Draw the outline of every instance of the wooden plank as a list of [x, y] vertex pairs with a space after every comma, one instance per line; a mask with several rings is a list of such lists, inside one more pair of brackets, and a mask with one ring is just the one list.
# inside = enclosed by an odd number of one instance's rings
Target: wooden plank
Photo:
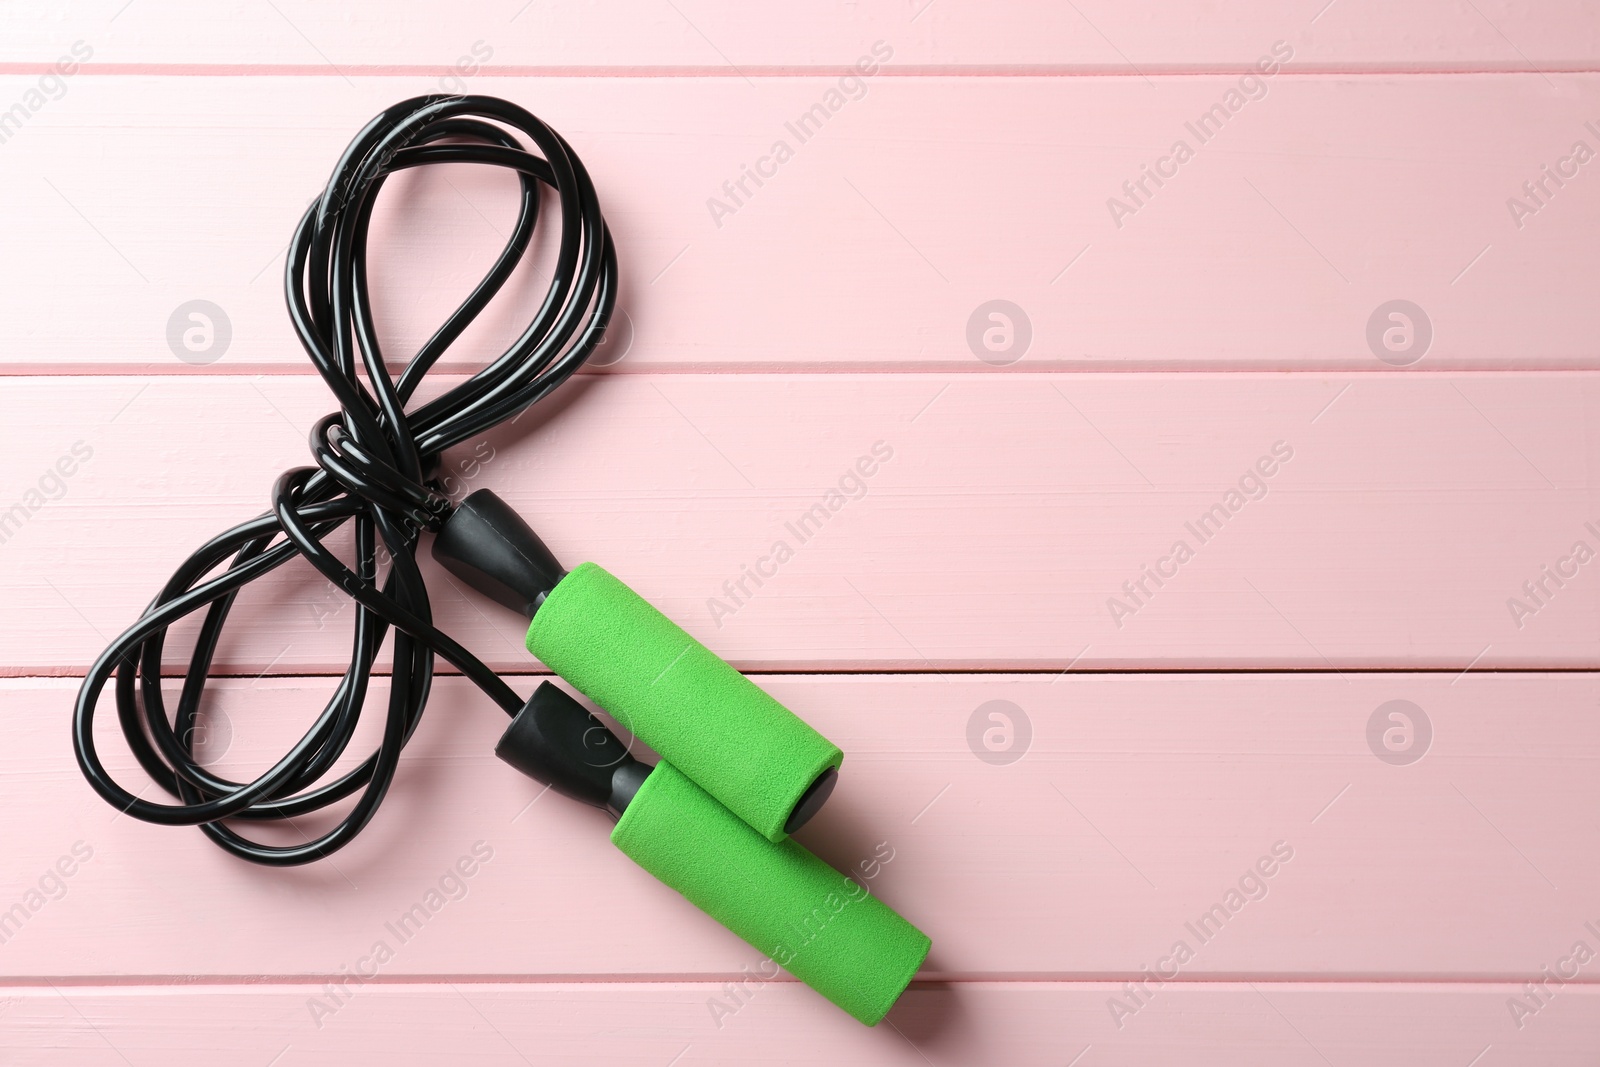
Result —
[[[591, 558], [612, 569], [721, 654], [750, 669], [1438, 668], [1593, 667], [1600, 588], [1583, 559], [1600, 544], [1590, 453], [1598, 381], [1590, 374], [1347, 377], [1219, 375], [985, 376], [900, 375], [595, 376], [569, 385], [557, 403], [447, 457], [455, 491], [490, 486], [521, 510], [570, 567]], [[23, 624], [0, 632], [0, 661], [10, 673], [79, 673], [139, 613], [183, 557], [219, 531], [264, 511], [277, 473], [306, 462], [305, 432], [330, 404], [320, 381], [294, 377], [74, 378], [0, 381], [7, 469], [0, 577]], [[319, 576], [297, 562], [242, 597], [218, 662], [240, 672], [344, 669], [353, 611]], [[426, 559], [439, 623], [503, 671], [534, 668], [520, 643], [525, 622], [451, 582]]]
[[[801, 839], [926, 930], [935, 943], [925, 978], [1137, 981], [1145, 969], [1188, 980], [1466, 980], [1520, 984], [1562, 964], [1578, 941], [1600, 947], [1600, 858], [1580, 844], [1600, 833], [1596, 674], [1307, 674], [766, 676], [760, 682], [848, 753], [839, 790]], [[71, 679], [5, 681], [8, 746], [0, 756], [0, 804], [30, 814], [8, 833], [8, 881], [0, 905], [33, 909], [8, 932], [0, 967], [11, 978], [329, 975], [371, 966], [384, 942], [383, 975], [654, 979], [735, 975], [761, 956], [635, 867], [609, 844], [606, 816], [541, 790], [491, 757], [505, 717], [459, 678], [443, 679], [382, 811], [358, 840], [327, 863], [280, 872], [229, 859], [191, 830], [151, 826], [119, 816], [85, 786], [66, 752]], [[330, 678], [218, 681], [206, 743], [220, 769], [239, 777], [276, 759], [324, 704]], [[108, 764], [135, 789], [142, 780], [108, 716], [100, 733]], [[73, 876], [42, 886], [51, 899], [29, 902], [25, 894], [76, 848]], [[423, 925], [394, 923], [440, 886], [445, 896]], [[377, 724], [366, 723], [348, 758], [369, 750]], [[470, 878], [445, 878], [467, 856]]]
[[894, 43], [904, 62], [923, 68], [1135, 74], [1172, 70], [1245, 69], [1273, 39], [1286, 38], [1322, 69], [1548, 70], [1593, 67], [1600, 47], [1592, 12], [1576, 0], [1527, 7], [1494, 0], [1463, 6], [1432, 0], [1403, 5], [1354, 0], [1323, 8], [1271, 0], [1249, 0], [1219, 12], [1170, 3], [1132, 8], [1101, 0], [1068, 5], [983, 5], [974, 0], [876, 0], [854, 4], [813, 4], [757, 15], [726, 0], [682, 0], [666, 6], [637, 0], [562, 8], [510, 0], [440, 8], [413, 2], [389, 5], [382, 14], [335, 12], [305, 0], [197, 11], [177, 0], [142, 0], [135, 11], [110, 0], [77, 5], [66, 14], [38, 0], [8, 5], [0, 26], [0, 59], [18, 64], [49, 62], [75, 37], [93, 44], [97, 64], [202, 70], [219, 66], [278, 67], [297, 74], [337, 71], [349, 76], [406, 65], [443, 75], [458, 65], [602, 72], [643, 68], [721, 75], [848, 65], [880, 38]]
[[[1083, 0], [1060, 7], [887, 0], [749, 14], [728, 2], [388, 5], [381, 18], [290, 0], [196, 12], [176, 0], [91, 0], [68, 11], [30, 0], [0, 10], [0, 193], [11, 208], [0, 351], [7, 478], [0, 478], [0, 577], [14, 624], [0, 631], [0, 808], [13, 812], [0, 891], [0, 1060], [8, 1064], [697, 1063], [1465, 1065], [1590, 1063], [1600, 1014], [1600, 862], [1584, 844], [1600, 832], [1600, 593], [1587, 573], [1600, 544], [1592, 469], [1597, 193], [1582, 175], [1600, 141], [1600, 26], [1585, 3], [1235, 3], [1225, 13]], [[386, 805], [356, 845], [309, 869], [268, 870], [229, 860], [191, 829], [151, 828], [101, 804], [72, 765], [66, 715], [84, 666], [196, 543], [256, 512], [328, 403], [289, 333], [280, 295], [283, 241], [353, 130], [394, 99], [429, 91], [489, 92], [524, 102], [569, 137], [593, 171], [623, 258], [625, 315], [612, 352], [549, 408], [448, 456], [454, 492], [489, 485], [529, 516], [564, 559], [603, 561], [845, 748], [841, 789], [801, 839], [930, 932], [935, 952], [886, 1027], [864, 1029], [791, 980], [738, 987], [760, 955], [655, 882], [606, 843], [607, 819], [516, 775], [489, 754], [505, 718], [460, 677], [443, 677]], [[248, 777], [284, 751], [329, 695], [348, 646], [349, 604], [301, 567], [246, 596], [207, 701], [205, 750], [225, 773]], [[509, 224], [506, 176], [455, 167], [396, 179], [375, 223], [375, 299], [390, 357], [403, 359], [474, 282]], [[529, 692], [540, 680], [514, 619], [429, 568], [440, 622]], [[445, 365], [468, 371], [515, 333], [550, 265], [547, 246]], [[200, 299], [221, 309], [227, 350], [181, 351], [182, 309]], [[118, 774], [141, 786], [106, 705], [100, 743]], [[1161, 180], [1146, 176], [1181, 138], [1194, 151]], [[985, 326], [1028, 341], [986, 350]], [[375, 743], [368, 721], [341, 769]], [[1281, 71], [1241, 78], [1276, 50]]]
[[781, 1051], [785, 1064], [871, 1063], [903, 1067], [981, 1062], [1047, 1066], [1124, 1067], [1178, 1061], [1198, 1067], [1326, 1067], [1327, 1063], [1358, 1063], [1381, 1067], [1458, 1067], [1473, 1060], [1511, 1067], [1577, 1067], [1591, 1063], [1600, 998], [1591, 986], [1566, 990], [1519, 1031], [1509, 1024], [1504, 1002], [1520, 994], [1515, 987], [1483, 986], [1209, 984], [1166, 991], [1119, 1032], [1107, 1020], [1106, 1002], [1117, 986], [989, 983], [914, 985], [883, 1026], [865, 1029], [790, 982], [761, 988], [718, 1028], [708, 1005], [728, 998], [717, 986], [682, 983], [618, 984], [368, 986], [315, 1026], [308, 1005], [327, 1001], [319, 986], [273, 984], [243, 988], [66, 988], [17, 991], [0, 1017], [0, 1047], [17, 1067], [60, 1063], [63, 1050], [84, 1067], [153, 1062], [185, 1067], [227, 1062], [336, 1067], [355, 1061], [403, 1065], [466, 1062], [488, 1065], [591, 1064], [599, 1054], [632, 1063], [748, 1065]]
[[[1600, 187], [1573, 158], [1575, 142], [1600, 149], [1600, 75], [1303, 77], [1281, 72], [1238, 93], [1238, 78], [871, 78], [844, 97], [832, 78], [482, 79], [471, 87], [526, 103], [568, 137], [593, 172], [620, 249], [631, 340], [617, 369], [928, 369], [988, 373], [1009, 359], [1013, 370], [1282, 369], [1393, 372], [1404, 359], [1421, 369], [1595, 368], [1600, 314], [1585, 285], [1600, 266], [1590, 234], [1600, 225]], [[230, 321], [229, 346], [196, 356], [216, 371], [310, 373], [281, 306], [282, 251], [296, 221], [353, 132], [380, 108], [431, 85], [427, 77], [206, 79], [78, 76], [7, 137], [0, 193], [12, 207], [14, 255], [0, 266], [0, 284], [30, 298], [12, 303], [0, 332], [0, 362], [12, 373], [124, 369], [176, 374], [191, 369], [168, 342], [168, 320], [191, 300], [211, 300]], [[376, 303], [395, 359], [415, 349], [478, 278], [510, 224], [510, 178], [454, 166], [398, 179], [374, 229]], [[458, 368], [477, 365], [520, 328], [539, 276], [537, 263], [450, 358]], [[1421, 307], [1407, 351], [1377, 348], [1394, 299]], [[27, 96], [37, 76], [0, 76], [0, 101]], [[993, 300], [1013, 303], [1010, 322], [984, 346]], [[818, 103], [831, 116], [796, 135], [790, 127]], [[1228, 119], [1199, 132], [1196, 124], [1215, 104]], [[1179, 166], [1171, 153], [1181, 139], [1194, 154]]]

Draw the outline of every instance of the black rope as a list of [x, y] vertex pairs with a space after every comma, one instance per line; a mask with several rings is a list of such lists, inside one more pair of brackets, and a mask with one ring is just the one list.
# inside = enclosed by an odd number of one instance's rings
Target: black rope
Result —
[[[525, 703], [488, 666], [432, 624], [430, 601], [414, 554], [422, 531], [437, 529], [453, 508], [436, 478], [441, 453], [534, 405], [570, 376], [602, 340], [615, 305], [617, 274], [614, 250], [590, 178], [565, 141], [526, 110], [504, 100], [480, 96], [424, 96], [397, 104], [376, 117], [356, 136], [339, 161], [322, 195], [302, 216], [288, 250], [285, 281], [287, 305], [301, 343], [341, 408], [315, 425], [309, 443], [317, 465], [285, 471], [272, 488], [270, 512], [218, 535], [184, 561], [141, 618], [106, 649], [88, 672], [75, 706], [73, 734], [79, 766], [98, 794], [127, 815], [161, 825], [196, 825], [223, 850], [258, 863], [283, 866], [312, 862], [348, 844], [376, 813], [429, 698], [435, 653], [452, 663], [511, 715]], [[240, 588], [300, 555], [357, 603], [350, 664], [321, 714], [289, 752], [254, 781], [239, 783], [215, 775], [194, 760], [195, 722], [221, 632]], [[367, 283], [367, 237], [373, 206], [388, 174], [438, 162], [510, 167], [520, 178], [520, 209], [515, 228], [492, 269], [394, 379], [386, 369], [373, 322]], [[541, 305], [517, 340], [489, 366], [431, 401], [407, 409], [423, 377], [503, 286], [531, 245], [541, 207], [541, 185], [553, 189], [561, 232], [554, 273]], [[118, 722], [138, 763], [178, 804], [148, 802], [116, 783], [98, 758], [92, 724], [102, 691], [114, 674]], [[392, 627], [391, 686], [382, 738], [375, 752], [353, 770], [319, 785], [350, 743], [366, 702], [374, 660]], [[339, 825], [305, 844], [274, 847], [241, 836], [232, 821], [293, 819], [360, 794]], [[160, 688], [163, 648], [169, 626], [203, 608], [205, 612], [176, 707], [170, 717]], [[347, 567], [322, 541], [346, 522], [353, 522], [355, 568]], [[389, 568], [378, 586], [380, 542]]]

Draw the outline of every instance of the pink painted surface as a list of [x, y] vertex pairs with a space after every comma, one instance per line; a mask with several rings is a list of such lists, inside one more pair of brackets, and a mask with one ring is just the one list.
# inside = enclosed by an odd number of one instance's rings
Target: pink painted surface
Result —
[[1127, 1067], [1174, 1063], [1204, 1067], [1314, 1067], [1350, 1063], [1383, 1067], [1457, 1067], [1471, 1061], [1529, 1067], [1587, 1067], [1592, 1064], [1600, 1002], [1592, 986], [1566, 990], [1519, 1031], [1506, 1027], [1504, 1001], [1521, 993], [1512, 985], [1218, 983], [1164, 990], [1118, 1032], [1109, 1022], [1104, 1004], [1121, 986], [1101, 983], [916, 983], [879, 1028], [840, 1027], [827, 1006], [793, 983], [762, 987], [719, 1030], [708, 1003], [728, 997], [719, 984], [664, 983], [430, 984], [365, 986], [316, 1027], [310, 1005], [329, 1002], [320, 985], [271, 983], [238, 987], [107, 988], [95, 986], [32, 990], [0, 1004], [0, 1047], [18, 1067], [70, 1063], [84, 1067], [121, 1067], [128, 1062], [203, 1067], [222, 1062], [345, 1067], [348, 1063], [468, 1063], [494, 1066], [594, 1064], [600, 1055], [627, 1063], [743, 1065], [771, 1060], [798, 1065], [878, 1064], [894, 1067], [981, 1063], [1050, 1067], [1072, 1062]]
[[1600, 53], [1600, 29], [1583, 0], [1529, 4], [1487, 0], [1461, 5], [1438, 0], [1393, 4], [1375, 0], [1340, 0], [1335, 4], [1259, 0], [1209, 7], [1088, 0], [1067, 4], [986, 4], [979, 0], [873, 0], [853, 3], [805, 3], [758, 11], [730, 0], [622, 0], [605, 4], [553, 5], [503, 0], [441, 6], [413, 0], [332, 7], [309, 0], [275, 0], [270, 4], [232, 4], [200, 14], [184, 0], [93, 0], [66, 13], [47, 0], [8, 4], [0, 59], [15, 64], [47, 64], [77, 38], [93, 43], [98, 61], [118, 71], [153, 66], [208, 70], [265, 66], [296, 76], [343, 73], [351, 77], [401, 66], [428, 72], [436, 80], [464, 64], [610, 74], [639, 67], [722, 77], [799, 68], [845, 69], [878, 40], [890, 41], [918, 72], [945, 69], [989, 74], [1013, 70], [1127, 75], [1167, 70], [1246, 70], [1276, 38], [1294, 43], [1323, 71], [1402, 69], [1525, 71], [1593, 68]]
[[[998, 374], [969, 344], [968, 322], [985, 301], [1008, 299], [1028, 317], [1030, 341], [1013, 336], [1009, 370], [1313, 369], [1359, 372], [1600, 367], [1594, 347], [1600, 316], [1587, 284], [1599, 268], [1600, 180], [1584, 165], [1559, 190], [1540, 168], [1562, 166], [1577, 139], [1600, 149], [1600, 75], [1299, 77], [1280, 72], [1203, 141], [1189, 128], [1237, 87], [1238, 78], [872, 78], [804, 141], [789, 126], [836, 88], [837, 79], [534, 79], [479, 78], [472, 89], [515, 99], [564, 132], [593, 174], [621, 254], [623, 296], [635, 339], [616, 371], [915, 369]], [[30, 251], [0, 264], [8, 312], [0, 326], [0, 365], [16, 373], [114, 369], [190, 373], [168, 348], [164, 329], [173, 308], [200, 297], [224, 308], [234, 336], [209, 373], [311, 373], [282, 310], [282, 255], [291, 230], [354, 129], [392, 101], [435, 88], [427, 78], [191, 78], [80, 77], [5, 142], [0, 194], [13, 207], [12, 242]], [[394, 359], [413, 352], [485, 271], [513, 221], [512, 180], [459, 165], [393, 180], [374, 237], [376, 306]], [[1375, 308], [1395, 298], [1419, 303], [1432, 322], [1432, 342], [1409, 369], [1375, 357], [1366, 330]], [[446, 361], [458, 367], [480, 363], [521, 327], [517, 301], [505, 300]], [[0, 76], [0, 102], [24, 94], [37, 78]], [[71, 273], [74, 286], [43, 286], [37, 279]], [[1521, 187], [1545, 180], [1540, 209]], [[1171, 153], [1181, 139], [1195, 155], [1180, 166]], [[770, 172], [758, 187], [746, 167]], [[794, 156], [776, 164], [776, 141]]]
[[[1131, 980], [1184, 939], [1193, 951], [1186, 978], [1513, 980], [1563, 956], [1577, 938], [1600, 943], [1600, 860], [1580, 843], [1600, 832], [1600, 724], [1592, 714], [1600, 689], [1587, 674], [1361, 674], [765, 676], [760, 682], [847, 751], [838, 794], [800, 838], [841, 869], [882, 854], [868, 885], [935, 940], [925, 974], [945, 979]], [[188, 831], [122, 819], [80, 784], [61, 719], [74, 687], [64, 679], [5, 682], [9, 748], [0, 764], [0, 805], [36, 812], [8, 836], [9, 863], [31, 882], [80, 840], [93, 856], [0, 952], [0, 975], [35, 979], [328, 974], [356, 965], [382, 939], [397, 949], [389, 976], [727, 976], [761, 956], [630, 864], [609, 842], [606, 816], [550, 793], [500, 764], [491, 754], [505, 717], [461, 679], [443, 680], [388, 801], [363, 835], [328, 864], [275, 872], [232, 861]], [[325, 678], [220, 681], [206, 743], [230, 777], [260, 771], [313, 720], [334, 684]], [[449, 904], [402, 945], [389, 926], [476, 846], [490, 855]], [[1367, 734], [1375, 711], [1392, 700], [1410, 701], [1421, 761], [1399, 766], [1375, 758]], [[985, 763], [968, 747], [971, 722], [989, 729], [993, 701], [1007, 701], [1015, 763]], [[112, 769], [130, 783], [141, 776], [120, 748], [109, 702], [99, 732]], [[1218, 929], [1200, 919], [1244, 880], [1249, 897]], [[549, 923], [568, 908], [604, 919], [614, 936], [596, 940], [585, 923]], [[174, 910], [173, 885], [208, 887]], [[365, 755], [377, 735], [368, 730], [342, 767]], [[250, 930], [296, 930], [294, 937], [259, 937]], [[1245, 879], [1265, 856], [1270, 876]]]
[[[1600, 550], [1594, 467], [1599, 189], [1574, 146], [1600, 147], [1600, 22], [1585, 3], [1238, 3], [1220, 11], [1162, 6], [870, 2], [763, 10], [705, 0], [568, 5], [399, 3], [353, 10], [288, 0], [203, 9], [173, 0], [29, 3], [0, 12], [0, 185], [10, 251], [0, 268], [0, 580], [11, 622], [0, 634], [0, 809], [10, 814], [0, 875], [0, 1057], [6, 1063], [838, 1063], [1564, 1065], [1593, 1060], [1596, 962], [1565, 985], [1544, 978], [1600, 944], [1598, 580], [1577, 544]], [[381, 105], [444, 87], [521, 101], [569, 137], [595, 178], [623, 260], [624, 351], [539, 412], [450, 457], [461, 487], [493, 486], [527, 514], [566, 559], [600, 559], [841, 743], [849, 755], [840, 791], [803, 839], [841, 868], [889, 844], [874, 890], [934, 935], [935, 953], [887, 1027], [864, 1030], [791, 981], [761, 988], [719, 1027], [709, 1005], [754, 953], [616, 854], [603, 817], [534, 788], [489, 754], [503, 718], [459, 678], [444, 678], [387, 804], [356, 845], [313, 868], [272, 872], [229, 861], [195, 833], [120, 819], [80, 782], [66, 730], [77, 675], [197, 542], [262, 510], [275, 473], [306, 461], [305, 430], [330, 404], [292, 340], [280, 296], [283, 243], [351, 133]], [[222, 651], [207, 745], [223, 769], [259, 770], [321, 706], [344, 655], [350, 608], [303, 569], [248, 594]], [[510, 219], [506, 177], [455, 168], [395, 180], [375, 223], [375, 300], [390, 355], [402, 360], [478, 277]], [[527, 691], [538, 681], [513, 617], [454, 588], [429, 566], [439, 621]], [[391, 934], [384, 926], [475, 847], [488, 854], [461, 892], [345, 1003], [323, 990]], [[548, 261], [537, 258], [446, 364], [471, 369], [515, 331]], [[168, 347], [167, 317], [196, 297], [225, 309], [230, 345], [194, 366]], [[791, 525], [880, 441], [894, 452], [803, 544]], [[1294, 54], [1205, 138], [1189, 128], [1280, 40]], [[886, 61], [803, 140], [788, 127], [881, 40]], [[1433, 334], [1424, 351], [1383, 349], [1380, 304], [1418, 303]], [[1020, 307], [1030, 341], [985, 349], [982, 304], [1001, 298]], [[1177, 978], [1137, 996], [1126, 988], [1188, 938], [1197, 951]], [[760, 587], [736, 583], [781, 538], [800, 550]], [[782, 138], [797, 151], [761, 184], [728, 190]], [[1244, 902], [1203, 940], [1188, 927], [1233, 888]], [[56, 83], [50, 67], [81, 40], [82, 69]], [[1190, 527], [1218, 503], [1230, 517], [1204, 538]], [[131, 758], [107, 735], [108, 762], [137, 781]], [[1195, 152], [1158, 184], [1176, 139]], [[1013, 750], [982, 745], [1000, 713]]]
[[[571, 385], [556, 404], [455, 453], [460, 488], [493, 487], [525, 512], [569, 566], [591, 557], [624, 577], [714, 648], [748, 669], [1399, 668], [1586, 667], [1596, 662], [1600, 576], [1570, 561], [1576, 541], [1600, 548], [1600, 515], [1589, 465], [1598, 383], [1591, 373], [1444, 376], [1196, 375], [599, 375]], [[304, 377], [103, 377], [0, 379], [9, 421], [0, 428], [14, 473], [0, 500], [17, 501], [79, 439], [94, 455], [3, 547], [0, 573], [33, 624], [0, 632], [0, 660], [15, 673], [75, 673], [142, 610], [157, 584], [197, 543], [264, 510], [277, 472], [308, 462], [304, 434], [330, 403], [320, 380]], [[242, 672], [343, 669], [353, 612], [309, 567], [298, 565], [242, 597], [221, 661]], [[518, 618], [444, 580], [428, 560], [440, 621], [502, 670], [531, 670]], [[800, 524], [877, 444], [893, 453], [870, 477], [845, 481], [853, 500]], [[1558, 588], [1541, 574], [1551, 565], [1577, 571]], [[780, 568], [770, 562], [779, 540], [794, 552]], [[757, 588], [743, 567], [777, 571]], [[1537, 579], [1548, 593], [1536, 604], [1522, 586]]]

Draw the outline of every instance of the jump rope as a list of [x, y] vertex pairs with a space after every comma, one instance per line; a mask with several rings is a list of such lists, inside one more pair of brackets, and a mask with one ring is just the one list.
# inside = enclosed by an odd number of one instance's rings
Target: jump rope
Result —
[[[182, 564], [136, 623], [109, 645], [89, 670], [76, 702], [72, 735], [80, 768], [98, 795], [127, 815], [161, 825], [196, 826], [223, 851], [258, 864], [287, 867], [322, 859], [348, 844], [374, 817], [427, 704], [437, 655], [456, 667], [513, 718], [495, 751], [505, 762], [566, 796], [603, 808], [617, 818], [610, 840], [640, 866], [863, 1023], [876, 1024], [903, 992], [930, 949], [927, 935], [787, 836], [821, 808], [837, 780], [841, 750], [594, 562], [567, 571], [522, 518], [488, 489], [453, 504], [438, 477], [442, 453], [538, 403], [569, 377], [602, 342], [618, 293], [616, 255], [589, 174], [561, 136], [516, 104], [492, 97], [432, 95], [406, 100], [380, 113], [350, 142], [322, 194], [302, 216], [288, 249], [284, 291], [295, 332], [341, 409], [317, 422], [309, 435], [316, 466], [285, 471], [271, 489], [271, 511], [213, 537]], [[252, 782], [232, 782], [196, 762], [194, 728], [218, 643], [239, 590], [297, 556], [302, 557], [357, 603], [350, 663], [323, 711], [291, 750]], [[520, 177], [520, 211], [511, 236], [487, 275], [394, 379], [377, 340], [368, 290], [367, 241], [373, 205], [389, 174], [441, 162], [509, 167]], [[565, 691], [546, 681], [525, 701], [472, 653], [436, 627], [416, 554], [425, 531], [440, 564], [481, 593], [530, 617], [526, 648], [661, 756], [650, 767]], [[500, 290], [528, 250], [541, 216], [541, 185], [553, 190], [561, 231], [552, 280], [537, 312], [517, 340], [489, 366], [429, 402], [410, 405], [424, 376]], [[119, 725], [141, 768], [179, 804], [151, 803], [116, 783], [99, 758], [92, 725], [102, 691], [112, 680]], [[374, 662], [391, 630], [389, 699], [378, 749], [354, 769], [323, 782], [350, 743], [367, 700]], [[301, 845], [270, 845], [242, 836], [249, 822], [294, 819], [356, 797], [338, 825]], [[205, 609], [176, 706], [170, 713], [160, 687], [164, 642], [173, 623]], [[324, 545], [324, 539], [348, 522], [353, 524], [354, 569]]]

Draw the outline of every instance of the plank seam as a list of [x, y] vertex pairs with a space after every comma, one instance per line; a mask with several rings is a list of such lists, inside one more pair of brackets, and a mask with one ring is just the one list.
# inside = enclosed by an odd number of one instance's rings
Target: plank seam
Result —
[[[223, 77], [447, 77], [459, 74], [452, 66], [421, 64], [326, 64], [97, 62], [83, 65], [76, 76]], [[832, 64], [744, 66], [656, 65], [513, 65], [482, 67], [474, 78], [621, 79], [711, 79], [836, 77], [859, 73], [851, 63]], [[1135, 70], [1117, 66], [1091, 65], [1017, 64], [1003, 65], [903, 64], [883, 68], [876, 77], [929, 79], [934, 78], [1108, 78], [1125, 79], [1234, 77], [1257, 72], [1252, 60], [1236, 66], [1150, 67]], [[1355, 77], [1542, 77], [1549, 75], [1588, 75], [1600, 73], [1600, 66], [1568, 62], [1537, 67], [1426, 65], [1407, 67], [1299, 64], [1275, 76], [1298, 78]], [[55, 72], [56, 60], [0, 62], [0, 75], [38, 76]]]
[[[1504, 375], [1592, 375], [1600, 371], [1600, 359], [1590, 365], [1528, 363], [1513, 367], [1415, 368], [1368, 367], [1339, 362], [1309, 360], [1292, 367], [1273, 368], [1250, 364], [1129, 362], [1116, 364], [1059, 361], [1018, 364], [1005, 368], [959, 362], [803, 363], [664, 363], [630, 367], [580, 368], [579, 376], [719, 376], [940, 375], [1018, 375], [1063, 376], [1094, 375], [1124, 377], [1136, 375], [1295, 376], [1385, 377], [1402, 375], [1427, 379]], [[262, 376], [312, 378], [317, 372], [306, 363], [294, 362], [205, 366], [120, 363], [28, 363], [0, 364], [0, 378], [39, 379], [156, 377], [254, 379]], [[471, 376], [487, 364], [439, 363], [432, 372], [442, 377]], [[390, 364], [391, 372], [398, 375], [405, 367], [403, 361]]]
[[[223, 989], [277, 987], [318, 987], [329, 981], [349, 980], [349, 973], [287, 975], [111, 975], [24, 976], [0, 978], [0, 989], [16, 990], [70, 988]], [[423, 987], [464, 984], [538, 987], [568, 985], [598, 986], [699, 985], [717, 986], [749, 976], [737, 971], [684, 974], [620, 973], [598, 974], [443, 974], [381, 975], [361, 981], [362, 986]], [[1253, 985], [1371, 987], [1389, 990], [1397, 986], [1451, 990], [1478, 987], [1505, 987], [1517, 992], [1525, 982], [1539, 980], [1539, 974], [1466, 976], [1294, 975], [1234, 973], [1218, 976], [1181, 976], [1166, 980], [1166, 985], [1216, 989], [1232, 987], [1247, 990]], [[918, 977], [911, 982], [912, 988], [1004, 984], [1080, 987], [1114, 987], [1146, 977], [1142, 972], [1128, 971], [1069, 977], [1054, 973], [980, 973]], [[1562, 986], [1600, 991], [1600, 978], [1575, 977]], [[768, 982], [799, 986], [804, 984], [785, 974]]]
[[[1311, 676], [1340, 677], [1348, 675], [1386, 676], [1391, 675], [1458, 675], [1464, 672], [1458, 667], [1402, 667], [1328, 669], [1324, 668], [1129, 667], [1067, 670], [1008, 668], [953, 668], [948, 670], [860, 668], [786, 668], [740, 669], [740, 673], [750, 677], [815, 677], [896, 678], [933, 680], [992, 677], [1051, 678], [1069, 674], [1076, 676], [1189, 676], [1201, 675], [1238, 676], [1249, 675], [1295, 677]], [[281, 672], [209, 673], [207, 679], [250, 681], [265, 679], [338, 679], [345, 673], [331, 668], [327, 670], [288, 670]], [[1503, 667], [1472, 672], [1478, 675], [1600, 675], [1600, 665], [1577, 667]], [[83, 671], [64, 667], [60, 673], [49, 673], [36, 668], [30, 673], [10, 673], [0, 667], [0, 680], [19, 682], [77, 680], [85, 676]], [[520, 668], [495, 672], [502, 678], [555, 678], [553, 672]], [[460, 673], [443, 665], [434, 673], [437, 678], [463, 678]], [[182, 670], [163, 671], [163, 679], [177, 681], [187, 676]], [[390, 673], [374, 668], [373, 678], [391, 678]]]

